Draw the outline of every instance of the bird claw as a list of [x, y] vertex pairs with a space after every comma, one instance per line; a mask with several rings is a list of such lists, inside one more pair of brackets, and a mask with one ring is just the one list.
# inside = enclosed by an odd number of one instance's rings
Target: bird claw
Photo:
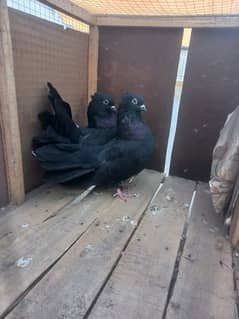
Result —
[[112, 197], [120, 197], [118, 198], [124, 201], [127, 201], [127, 198], [138, 197], [138, 194], [132, 194], [124, 192], [119, 188], [118, 188], [116, 193], [112, 195], [114, 196]]

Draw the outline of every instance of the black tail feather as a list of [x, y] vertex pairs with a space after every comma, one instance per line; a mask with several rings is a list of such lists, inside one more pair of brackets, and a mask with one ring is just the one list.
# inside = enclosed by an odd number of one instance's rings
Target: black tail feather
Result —
[[52, 113], [51, 115], [51, 113], [47, 111], [43, 111], [38, 114], [38, 118], [41, 124], [41, 128], [44, 130], [46, 130], [48, 126], [53, 126], [54, 124], [54, 117]]
[[63, 102], [62, 105], [64, 107], [65, 111], [72, 120], [72, 113], [71, 108], [69, 104], [70, 103], [65, 102], [59, 93], [56, 89], [52, 84], [53, 83], [47, 82], [48, 87], [49, 91], [48, 94], [48, 98], [55, 112], [57, 112], [56, 107], [57, 109], [56, 100], [59, 100]]
[[52, 84], [51, 82], [47, 82], [47, 85], [49, 90], [48, 95], [52, 97], [53, 98], [58, 98], [62, 100], [63, 100], [62, 98], [56, 89]]

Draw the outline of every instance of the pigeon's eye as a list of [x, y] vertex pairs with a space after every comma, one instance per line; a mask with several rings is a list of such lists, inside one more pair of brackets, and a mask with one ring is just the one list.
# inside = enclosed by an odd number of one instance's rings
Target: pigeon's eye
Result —
[[138, 104], [138, 100], [135, 98], [133, 98], [131, 102], [133, 103], [131, 104], [136, 104], [134, 105]]
[[109, 99], [108, 101], [107, 99], [103, 101], [104, 106], [105, 105], [108, 105], [109, 103]]

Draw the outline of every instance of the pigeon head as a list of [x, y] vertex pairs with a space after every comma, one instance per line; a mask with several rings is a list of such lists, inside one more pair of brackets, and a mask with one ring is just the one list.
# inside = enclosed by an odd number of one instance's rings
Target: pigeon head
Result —
[[144, 103], [144, 99], [143, 96], [132, 94], [126, 93], [128, 94], [123, 95], [121, 99], [120, 106], [119, 110], [122, 112], [129, 112], [141, 114], [139, 113], [143, 112], [148, 111]]
[[127, 139], [138, 139], [136, 140], [144, 139], [148, 132], [148, 128], [143, 121], [141, 116], [142, 112], [148, 111], [144, 103], [144, 99], [142, 96], [133, 94], [125, 94], [122, 98], [119, 106], [118, 119], [118, 133], [120, 137]]
[[101, 93], [98, 92], [91, 96], [91, 100], [89, 104], [88, 111], [88, 117], [89, 127], [106, 128], [115, 127], [117, 122], [116, 106], [115, 106], [113, 98], [111, 96]]

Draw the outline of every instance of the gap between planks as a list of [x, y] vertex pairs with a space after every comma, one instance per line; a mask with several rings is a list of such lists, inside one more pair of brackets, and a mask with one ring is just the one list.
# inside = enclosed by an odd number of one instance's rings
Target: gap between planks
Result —
[[[132, 244], [142, 224], [144, 224], [147, 217], [149, 217], [143, 211], [144, 218], [139, 219], [138, 226], [133, 231], [126, 242], [125, 246], [123, 248], [124, 253], [122, 257], [120, 252], [118, 258], [111, 260], [112, 264], [111, 268], [108, 268], [104, 275], [107, 277], [102, 281], [102, 273], [98, 276], [99, 267], [98, 263], [100, 256], [94, 255], [92, 257], [88, 256], [89, 258], [85, 265], [83, 260], [83, 268], [78, 269], [79, 267], [79, 260], [75, 260], [80, 250], [83, 255], [81, 258], [91, 254], [91, 251], [86, 253], [84, 249], [81, 249], [86, 245], [90, 238], [96, 238], [101, 241], [101, 236], [97, 236], [97, 233], [92, 235], [92, 230], [96, 227], [92, 225], [78, 243], [78, 240], [67, 253], [59, 261], [55, 266], [38, 284], [19, 304], [8, 318], [19, 318], [21, 314], [24, 315], [24, 319], [48, 317], [50, 319], [55, 318], [54, 314], [58, 311], [64, 311], [59, 315], [70, 315], [66, 318], [85, 318], [89, 315], [90, 318], [97, 318], [99, 317], [91, 317], [92, 313], [94, 316], [95, 307], [97, 310], [98, 305], [105, 293], [114, 275], [121, 263], [125, 255]], [[69, 283], [73, 278], [75, 283], [79, 279], [82, 287], [82, 281], [83, 283], [83, 288], [86, 287], [85, 293], [78, 292], [79, 287], [76, 287], [73, 282], [73, 290], [69, 288]], [[172, 292], [172, 299], [169, 298], [169, 316], [171, 311], [177, 304], [174, 300], [175, 295]], [[64, 268], [72, 266], [71, 257], [75, 262], [73, 268], [68, 276], [63, 275], [65, 272]], [[191, 314], [188, 316], [180, 316], [180, 309], [176, 309], [179, 313], [177, 313], [175, 318], [191, 319]], [[61, 296], [62, 292], [61, 287], [58, 287], [57, 279], [67, 286], [63, 288], [63, 296]], [[106, 257], [104, 254], [107, 249], [104, 244], [101, 252], [103, 255], [102, 257]], [[60, 296], [60, 300], [52, 298], [57, 291]], [[43, 313], [43, 309], [35, 304], [38, 303], [43, 306], [47, 313]], [[55, 288], [44, 294], [45, 289], [51, 288], [52, 285]], [[190, 261], [182, 253], [182, 265], [184, 260]], [[89, 278], [87, 275], [90, 275], [90, 270], [93, 270], [93, 278]], [[54, 309], [54, 302], [58, 300], [57, 309]], [[122, 318], [118, 316], [119, 312], [116, 317], [110, 315], [110, 318]], [[72, 276], [75, 271], [78, 271], [78, 275]], [[107, 240], [107, 236], [103, 238], [103, 243]], [[109, 238], [108, 241], [118, 244]], [[205, 191], [203, 195], [209, 197], [209, 196]], [[201, 209], [207, 211], [207, 206]], [[97, 280], [101, 280], [101, 284], [97, 283]], [[178, 287], [176, 281], [176, 294]], [[218, 318], [224, 318], [225, 312], [222, 317], [215, 317]], [[155, 193], [153, 201], [157, 197]], [[192, 211], [193, 215], [194, 219], [195, 211]], [[92, 261], [96, 265], [92, 267]], [[179, 282], [182, 280], [179, 275]], [[111, 305], [107, 305], [107, 301], [106, 304], [110, 309]], [[86, 276], [84, 270], [88, 272]], [[92, 287], [92, 281], [95, 283]], [[104, 316], [99, 318], [108, 318]], [[92, 308], [93, 312], [89, 313]], [[106, 211], [104, 215], [108, 215]], [[40, 298], [39, 302], [36, 301]], [[63, 309], [62, 310], [62, 304], [63, 302]], [[138, 316], [137, 319], [142, 317]], [[189, 216], [190, 214], [190, 208], [189, 210]], [[88, 270], [86, 266], [86, 265], [88, 265]], [[48, 287], [48, 281], [50, 282]], [[199, 314], [201, 318], [201, 313], [199, 313]], [[173, 272], [174, 275], [175, 268]], [[95, 284], [98, 288], [97, 290]]]
[[[158, 173], [150, 171], [145, 171], [136, 178], [136, 186], [132, 186], [134, 192], [137, 191], [143, 192], [139, 198], [135, 198], [129, 201], [127, 205], [116, 200], [112, 199], [111, 195], [105, 193], [101, 199], [92, 204], [93, 196], [85, 199], [86, 205], [85, 212], [75, 212], [77, 206], [71, 207], [69, 212], [64, 213], [50, 220], [44, 225], [40, 225], [39, 229], [30, 236], [33, 236], [32, 241], [35, 245], [40, 244], [40, 248], [37, 247], [31, 266], [28, 271], [28, 274], [22, 272], [25, 281], [22, 287], [15, 287], [16, 282], [12, 281], [12, 287], [8, 287], [5, 295], [10, 300], [4, 300], [0, 301], [1, 308], [8, 306], [3, 313], [5, 317], [14, 306], [16, 306], [15, 301], [19, 302], [27, 291], [36, 278], [40, 276], [49, 266], [53, 264], [62, 251], [65, 251], [72, 243], [75, 239], [76, 235], [79, 236], [79, 224], [84, 216], [86, 220], [85, 225], [89, 225], [90, 221], [92, 222], [97, 215], [111, 216], [113, 210], [122, 214], [127, 207], [132, 209], [134, 214], [142, 213], [142, 208], [148, 203], [163, 176]], [[15, 264], [10, 257], [10, 268], [5, 269], [5, 278], [10, 278], [10, 282], [14, 277], [14, 271], [16, 271]], [[32, 249], [28, 248], [29, 238], [23, 238], [27, 247], [20, 245], [16, 251], [21, 254], [32, 252]], [[44, 244], [39, 240], [39, 236], [44, 238], [48, 233], [54, 240], [47, 238], [50, 242]], [[64, 257], [59, 260], [53, 269], [53, 273], [57, 266], [72, 250], [78, 244], [78, 240]], [[36, 287], [44, 281], [45, 275]], [[41, 254], [46, 260], [40, 260]], [[62, 240], [61, 232], [63, 231], [64, 235]], [[80, 245], [86, 233], [79, 242]], [[81, 210], [84, 205], [81, 203]], [[129, 230], [132, 231], [132, 224]], [[28, 290], [28, 295], [32, 292]], [[15, 309], [19, 309], [18, 305]], [[86, 215], [91, 215], [90, 218]], [[19, 318], [19, 313], [16, 317]], [[77, 225], [74, 225], [75, 221]], [[15, 256], [13, 259], [16, 260]]]
[[222, 218], [216, 214], [213, 208], [209, 191], [206, 184], [199, 183], [192, 211], [191, 221], [188, 227], [186, 240], [179, 265], [177, 280], [165, 315], [165, 319], [198, 319], [205, 318], [216, 319], [235, 318], [235, 301], [233, 281], [233, 274], [231, 252], [231, 247], [229, 242], [225, 237]]
[[112, 273], [88, 317], [91, 319], [118, 319], [129, 318], [133, 319], [146, 318], [161, 318], [163, 313], [167, 297], [167, 292], [169, 288], [179, 244], [187, 217], [188, 207], [192, 197], [195, 183], [191, 181], [186, 181], [182, 179], [168, 177], [165, 182], [162, 189], [155, 198], [150, 208], [145, 215], [124, 252], [122, 257]]
[[[4, 318], [11, 308], [16, 305], [27, 290], [32, 288], [38, 281], [56, 262], [67, 250], [71, 248], [72, 244], [80, 238], [95, 219], [97, 215], [97, 207], [100, 205], [102, 198], [93, 195], [81, 203], [81, 210], [78, 212], [79, 207], [77, 205], [69, 207], [61, 214], [51, 219], [44, 223], [37, 224], [26, 232], [20, 233], [14, 241], [0, 250], [0, 296], [1, 294], [0, 305], [1, 313], [0, 318]], [[29, 264], [27, 268], [21, 268], [17, 267], [17, 262], [21, 257], [29, 259]], [[104, 203], [102, 207], [104, 210]]]
[[133, 231], [130, 235], [118, 257], [112, 267], [104, 282], [96, 295], [93, 300], [91, 304], [87, 310], [84, 316], [84, 319], [86, 319], [88, 318], [98, 299], [101, 294], [102, 293], [110, 278], [116, 268], [128, 246], [130, 243], [130, 242], [142, 221], [147, 211], [150, 207], [150, 206], [154, 201], [160, 191], [163, 186], [164, 179], [163, 177], [162, 181], [155, 192], [153, 196], [148, 204], [145, 208], [138, 221]]
[[39, 224], [43, 223], [61, 213], [72, 204], [75, 204], [76, 199], [82, 199], [88, 195], [87, 191], [80, 187], [65, 187], [58, 185], [53, 187], [44, 185], [27, 195], [27, 200], [21, 206], [13, 208], [0, 217], [0, 249], [3, 249], [8, 246], [16, 240], [17, 240], [18, 236], [25, 235], [30, 231], [31, 231]]
[[235, 296], [236, 300], [235, 307], [235, 318], [232, 319], [238, 319], [239, 317], [239, 265], [238, 252], [237, 250], [233, 249], [233, 253], [232, 258], [233, 258], [234, 278], [234, 282]]
[[184, 247], [186, 242], [187, 236], [188, 227], [190, 222], [192, 212], [195, 198], [197, 189], [197, 185], [196, 183], [192, 196], [188, 212], [184, 226], [182, 234], [180, 241], [176, 259], [175, 262], [174, 268], [170, 282], [169, 287], [167, 298], [162, 317], [162, 319], [165, 319], [167, 314], [168, 306], [172, 297], [177, 279], [178, 278], [178, 274], [180, 263], [183, 253]]
[[[142, 273], [137, 273], [138, 265], [132, 262], [136, 256], [131, 257], [132, 270], [126, 260], [122, 265], [123, 257], [99, 298], [89, 317], [91, 319], [101, 319], [142, 318], [193, 319], [206, 318], [215, 319], [236, 318], [234, 293], [233, 284], [233, 276], [231, 264], [231, 251], [229, 242], [224, 238], [220, 228], [223, 224], [213, 210], [209, 192], [206, 184], [199, 184], [198, 193], [194, 192], [189, 210], [177, 256], [175, 265], [169, 285], [168, 297], [162, 317], [160, 306], [164, 297], [160, 294], [160, 290], [155, 289], [156, 282], [148, 286], [138, 284], [143, 280], [138, 275], [147, 276], [151, 265], [144, 267]], [[195, 251], [192, 248], [195, 244], [199, 247], [198, 262]], [[159, 273], [160, 264], [157, 269], [152, 272], [152, 267], [149, 271], [155, 275]], [[137, 259], [142, 253], [142, 246], [137, 252]], [[201, 230], [203, 239], [201, 241], [198, 237]], [[191, 266], [192, 270], [197, 263], [196, 270], [189, 271]], [[167, 271], [164, 271], [163, 276], [167, 275]], [[189, 224], [191, 218], [193, 223]], [[202, 288], [203, 297], [200, 292]], [[129, 246], [133, 246], [131, 241]], [[157, 240], [156, 236], [153, 240]], [[160, 283], [160, 275], [158, 279]], [[213, 278], [217, 278], [215, 282]]]

